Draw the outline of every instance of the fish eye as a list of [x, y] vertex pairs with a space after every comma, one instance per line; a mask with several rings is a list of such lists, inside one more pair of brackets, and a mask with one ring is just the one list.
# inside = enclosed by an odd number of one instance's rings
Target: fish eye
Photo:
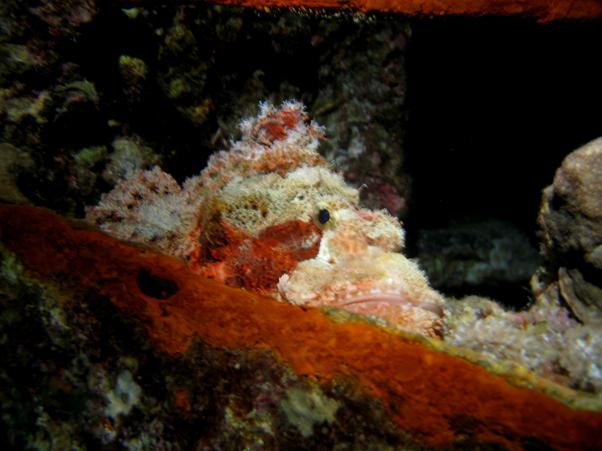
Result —
[[324, 208], [321, 208], [318, 213], [318, 220], [320, 223], [321, 224], [326, 224], [330, 219], [330, 214], [328, 210]]

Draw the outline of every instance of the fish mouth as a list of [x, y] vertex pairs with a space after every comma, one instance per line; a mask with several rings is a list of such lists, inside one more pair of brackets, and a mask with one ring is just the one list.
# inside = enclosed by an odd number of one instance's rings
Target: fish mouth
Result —
[[353, 305], [375, 303], [384, 303], [398, 305], [411, 308], [419, 308], [431, 312], [440, 317], [444, 316], [443, 305], [435, 300], [427, 299], [417, 300], [395, 293], [369, 293], [371, 294], [357, 295], [337, 303], [333, 305], [340, 308], [342, 308]]

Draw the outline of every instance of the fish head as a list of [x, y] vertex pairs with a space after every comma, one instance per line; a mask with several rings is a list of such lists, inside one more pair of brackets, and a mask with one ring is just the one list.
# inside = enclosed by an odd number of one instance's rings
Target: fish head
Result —
[[371, 318], [398, 329], [431, 337], [439, 337], [442, 332], [442, 320], [444, 313], [444, 298], [429, 286], [427, 278], [416, 263], [401, 254], [403, 246], [403, 231], [397, 220], [384, 211], [370, 211], [356, 207], [332, 211], [333, 225], [323, 232], [318, 253], [314, 258], [299, 262], [293, 271], [282, 276], [278, 283], [278, 294], [281, 299], [296, 305], [336, 307]]

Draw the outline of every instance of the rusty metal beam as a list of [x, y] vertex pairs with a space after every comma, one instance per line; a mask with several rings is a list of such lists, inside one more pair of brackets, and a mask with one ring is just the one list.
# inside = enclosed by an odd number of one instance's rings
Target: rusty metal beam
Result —
[[267, 10], [274, 8], [338, 9], [365, 12], [387, 12], [404, 14], [410, 16], [420, 16], [424, 17], [450, 15], [488, 16], [509, 16], [530, 17], [545, 23], [557, 20], [593, 20], [602, 19], [602, 0], [208, 0], [213, 3], [251, 7]]

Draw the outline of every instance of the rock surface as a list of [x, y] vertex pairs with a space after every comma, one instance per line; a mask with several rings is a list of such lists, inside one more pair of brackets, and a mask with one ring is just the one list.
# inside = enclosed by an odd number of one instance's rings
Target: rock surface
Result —
[[557, 171], [552, 185], [545, 189], [539, 214], [538, 221], [541, 228], [542, 250], [546, 260], [546, 276], [550, 282], [557, 280], [561, 296], [577, 319], [585, 323], [602, 321], [602, 138], [598, 138], [569, 154]]
[[537, 252], [524, 233], [509, 223], [497, 220], [487, 221], [458, 221], [443, 229], [425, 229], [418, 232], [417, 257], [433, 285], [444, 292], [456, 290], [469, 291], [520, 284], [527, 286], [529, 280], [539, 263]]
[[134, 166], [160, 163], [179, 181], [201, 170], [210, 154], [227, 147], [242, 118], [255, 114], [260, 99], [278, 103], [292, 99], [303, 100], [312, 116], [325, 125], [327, 134], [337, 139], [324, 149], [324, 156], [335, 163], [357, 187], [366, 185], [360, 194], [370, 208], [388, 208], [393, 215], [405, 214], [410, 181], [405, 168], [404, 135], [407, 121], [405, 55], [410, 30], [405, 20], [379, 20], [348, 15], [305, 14], [293, 11], [261, 12], [256, 10], [203, 4], [195, 6], [143, 4], [130, 8], [118, 3], [75, 0], [66, 6], [49, 0], [32, 10], [21, 0], [8, 0], [0, 6], [0, 27], [6, 31], [0, 42], [0, 139], [27, 154], [33, 163], [18, 180], [22, 192], [32, 203], [71, 215], [82, 216], [84, 206], [92, 204]]

